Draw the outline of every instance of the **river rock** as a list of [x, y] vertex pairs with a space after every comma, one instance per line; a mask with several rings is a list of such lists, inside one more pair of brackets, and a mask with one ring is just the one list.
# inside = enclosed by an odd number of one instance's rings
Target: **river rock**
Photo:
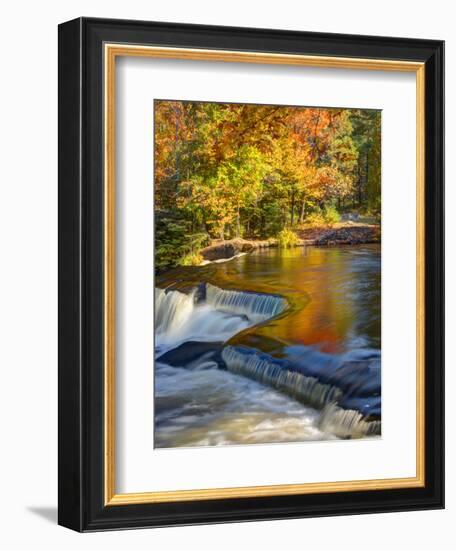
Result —
[[230, 240], [217, 242], [201, 250], [200, 255], [206, 260], [211, 261], [230, 258], [240, 253], [253, 251], [252, 250], [257, 247], [250, 241], [242, 239], [234, 239]]
[[168, 351], [161, 355], [156, 357], [157, 361], [175, 367], [183, 367], [189, 369], [196, 368], [204, 363], [214, 363], [223, 368], [224, 363], [221, 357], [222, 343], [214, 342], [203, 342], [189, 341], [184, 343], [173, 349]]
[[339, 228], [325, 232], [320, 236], [315, 239], [315, 244], [320, 245], [325, 245], [349, 244], [351, 245], [356, 244], [375, 243], [380, 241], [380, 229], [376, 226], [369, 226], [355, 226]]

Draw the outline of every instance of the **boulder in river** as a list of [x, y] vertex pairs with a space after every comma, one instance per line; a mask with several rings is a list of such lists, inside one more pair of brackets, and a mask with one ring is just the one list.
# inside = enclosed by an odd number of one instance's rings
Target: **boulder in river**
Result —
[[215, 243], [201, 250], [200, 255], [206, 260], [211, 261], [230, 258], [244, 252], [249, 252], [256, 248], [255, 244], [253, 242], [238, 238], [239, 239], [233, 239], [226, 241], [215, 242]]

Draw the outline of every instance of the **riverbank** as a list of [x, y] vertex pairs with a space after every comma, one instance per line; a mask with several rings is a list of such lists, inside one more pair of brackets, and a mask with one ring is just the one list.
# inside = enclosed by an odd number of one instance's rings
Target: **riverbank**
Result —
[[[310, 227], [295, 231], [298, 237], [297, 246], [350, 245], [380, 243], [381, 238], [380, 225], [349, 222], [343, 222], [330, 226]], [[263, 248], [278, 247], [278, 241], [274, 237], [266, 240], [257, 240], [237, 238], [229, 240], [214, 240], [211, 244], [200, 251], [200, 254], [205, 261], [216, 261], [231, 258], [243, 253], [248, 253], [259, 248]]]

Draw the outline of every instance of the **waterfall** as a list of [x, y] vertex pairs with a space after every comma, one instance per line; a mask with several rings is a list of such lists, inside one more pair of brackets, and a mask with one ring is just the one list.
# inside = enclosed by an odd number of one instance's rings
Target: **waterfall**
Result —
[[[321, 411], [318, 426], [320, 430], [344, 438], [355, 438], [381, 434], [381, 421], [367, 421], [363, 413], [380, 410], [380, 398], [377, 394], [379, 385], [377, 367], [378, 358], [370, 351], [361, 357], [349, 355], [343, 357], [343, 361], [310, 350], [300, 357], [299, 369], [292, 361], [275, 358], [257, 350], [241, 346], [225, 346], [221, 353], [221, 357], [229, 372], [249, 378], [286, 394], [305, 404]], [[187, 294], [176, 290], [155, 289], [155, 344], [158, 357], [186, 342], [226, 342], [235, 334], [251, 326], [281, 313], [286, 307], [286, 301], [278, 296], [226, 290], [207, 284], [205, 288], [195, 288]], [[190, 352], [185, 361], [189, 366]], [[212, 359], [211, 367], [216, 365]], [[360, 384], [365, 378], [367, 383]]]
[[263, 321], [283, 311], [286, 305], [286, 301], [279, 297], [260, 294], [222, 290], [208, 283], [205, 289], [195, 288], [188, 294], [175, 290], [155, 289], [155, 344], [158, 352], [162, 353], [177, 346], [186, 341], [224, 342], [237, 333], [255, 324]]
[[287, 304], [285, 300], [279, 296], [221, 289], [208, 283], [206, 286], [206, 302], [210, 304], [217, 310], [244, 315], [256, 322], [261, 322], [266, 320], [279, 314], [286, 309]]
[[319, 428], [323, 431], [332, 433], [341, 438], [358, 438], [375, 435], [381, 435], [381, 420], [367, 421], [362, 414], [355, 410], [346, 410], [341, 408], [334, 403], [330, 403], [323, 409], [319, 422]]
[[194, 309], [194, 292], [188, 295], [178, 291], [171, 291], [167, 292], [159, 288], [155, 288], [155, 329], [158, 334], [163, 333], [172, 332], [187, 322], [190, 318]]
[[284, 363], [263, 353], [232, 346], [226, 346], [222, 352], [222, 357], [229, 371], [239, 375], [245, 376], [283, 392], [317, 409], [323, 409], [319, 422], [319, 429], [343, 438], [356, 438], [381, 434], [381, 421], [368, 421], [358, 410], [344, 409], [336, 404], [343, 398], [343, 391], [335, 386], [319, 382], [315, 377], [309, 376], [287, 369]]
[[276, 360], [266, 354], [254, 351], [241, 350], [233, 346], [226, 346], [221, 353], [228, 370], [236, 374], [243, 375], [262, 383], [273, 387], [314, 407], [319, 409], [323, 408], [326, 404], [336, 402], [343, 396], [340, 389], [329, 384], [322, 384], [316, 378], [305, 376], [301, 373], [289, 370]]

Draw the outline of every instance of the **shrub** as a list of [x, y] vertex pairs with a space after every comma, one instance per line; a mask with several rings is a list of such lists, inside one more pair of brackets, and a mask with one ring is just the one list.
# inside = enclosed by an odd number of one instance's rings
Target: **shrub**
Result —
[[284, 229], [278, 233], [277, 237], [278, 241], [278, 245], [283, 248], [286, 248], [298, 245], [299, 240], [296, 234], [292, 231], [288, 229]]
[[168, 212], [156, 212], [155, 231], [155, 266], [158, 271], [173, 267], [177, 265], [180, 258], [185, 250], [184, 249], [188, 241], [189, 225], [185, 220]]
[[281, 207], [277, 204], [273, 203], [274, 204], [265, 204], [262, 213], [260, 224], [258, 231], [258, 236], [262, 238], [266, 238], [277, 234], [282, 229], [283, 225], [283, 212]]
[[208, 234], [204, 232], [196, 233], [191, 233], [192, 226], [190, 222], [177, 214], [159, 209], [156, 213], [155, 226], [155, 266], [157, 274], [178, 265], [198, 265], [202, 259], [198, 258], [200, 249], [204, 247], [210, 240]]
[[203, 258], [199, 252], [191, 252], [186, 254], [182, 257], [180, 259], [178, 262], [179, 265], [184, 266], [196, 266], [200, 265], [203, 260]]
[[321, 226], [325, 224], [325, 219], [321, 210], [317, 209], [306, 217], [305, 222], [307, 225], [314, 226]]
[[339, 213], [335, 207], [331, 206], [329, 207], [325, 207], [323, 214], [324, 221], [329, 225], [334, 225], [334, 224], [339, 222], [341, 218], [340, 214]]

